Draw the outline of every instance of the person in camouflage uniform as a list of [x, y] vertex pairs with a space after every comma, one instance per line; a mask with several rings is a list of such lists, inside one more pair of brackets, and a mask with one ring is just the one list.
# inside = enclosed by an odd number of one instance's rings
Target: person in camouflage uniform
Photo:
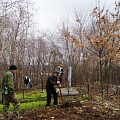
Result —
[[16, 117], [19, 117], [19, 102], [17, 98], [14, 93], [14, 85], [15, 77], [14, 75], [17, 69], [18, 68], [14, 65], [11, 65], [9, 69], [10, 70], [6, 72], [3, 77], [2, 89], [3, 101], [3, 114], [4, 120], [8, 120], [8, 111], [7, 113], [10, 103], [12, 103], [14, 107], [13, 115]]

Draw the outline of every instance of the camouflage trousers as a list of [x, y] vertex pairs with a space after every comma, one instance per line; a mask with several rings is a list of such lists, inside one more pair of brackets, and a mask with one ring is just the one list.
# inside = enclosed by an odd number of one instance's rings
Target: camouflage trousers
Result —
[[13, 114], [13, 115], [18, 116], [19, 116], [19, 108], [20, 104], [19, 101], [15, 95], [15, 97], [11, 97], [11, 95], [3, 95], [3, 114], [4, 120], [8, 119], [8, 109], [11, 102], [14, 107]]

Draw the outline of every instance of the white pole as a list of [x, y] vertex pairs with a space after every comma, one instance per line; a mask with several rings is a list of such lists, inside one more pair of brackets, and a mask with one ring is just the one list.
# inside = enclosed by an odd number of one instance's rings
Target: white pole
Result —
[[69, 92], [72, 92], [71, 83], [71, 79], [72, 67], [68, 67], [68, 76], [69, 86], [68, 85], [67, 90], [69, 88]]

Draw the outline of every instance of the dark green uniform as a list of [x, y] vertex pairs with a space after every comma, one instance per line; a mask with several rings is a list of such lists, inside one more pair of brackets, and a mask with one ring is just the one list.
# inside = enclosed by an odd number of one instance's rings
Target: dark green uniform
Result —
[[19, 116], [19, 102], [16, 96], [14, 97], [11, 96], [14, 95], [14, 73], [11, 71], [9, 71], [5, 73], [3, 79], [2, 88], [3, 102], [3, 115], [5, 120], [9, 119], [8, 118], [8, 113], [7, 113], [10, 103], [12, 103], [14, 107], [14, 109], [13, 113], [15, 116]]

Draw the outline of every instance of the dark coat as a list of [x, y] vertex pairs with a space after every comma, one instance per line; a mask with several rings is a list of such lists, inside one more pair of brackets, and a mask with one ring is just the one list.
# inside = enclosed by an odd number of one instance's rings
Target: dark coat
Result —
[[50, 88], [54, 88], [54, 85], [57, 85], [57, 77], [54, 77], [53, 73], [52, 75], [48, 77], [46, 85], [46, 89]]

